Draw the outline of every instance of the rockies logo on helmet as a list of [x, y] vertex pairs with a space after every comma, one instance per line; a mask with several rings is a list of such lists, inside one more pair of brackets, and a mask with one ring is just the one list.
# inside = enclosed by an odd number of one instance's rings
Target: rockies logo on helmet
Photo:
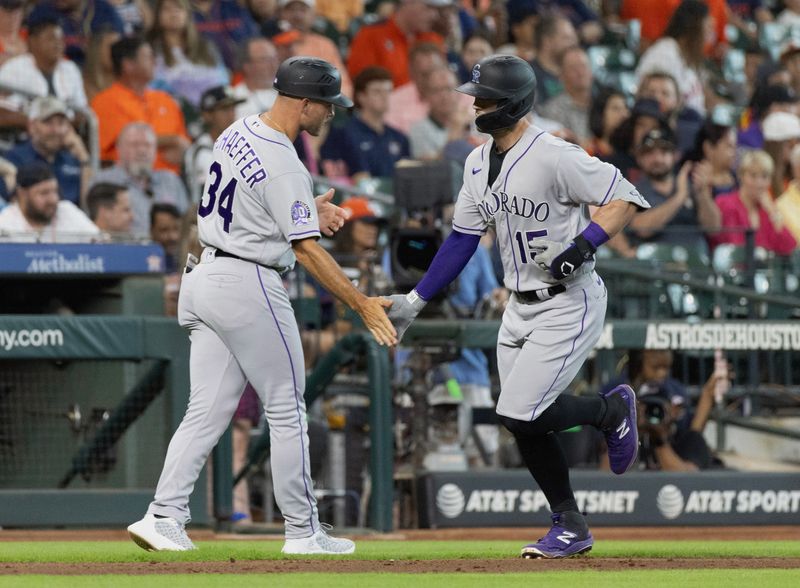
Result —
[[481, 73], [480, 70], [480, 64], [476, 64], [473, 69], [472, 74], [472, 83], [477, 84], [479, 83]]
[[497, 102], [497, 108], [493, 111], [476, 117], [476, 125], [479, 131], [489, 133], [512, 127], [532, 109], [535, 97], [536, 79], [534, 72], [529, 63], [519, 57], [508, 55], [494, 55], [479, 61], [473, 68], [471, 81], [457, 87], [458, 91], [482, 100], [489, 100]]

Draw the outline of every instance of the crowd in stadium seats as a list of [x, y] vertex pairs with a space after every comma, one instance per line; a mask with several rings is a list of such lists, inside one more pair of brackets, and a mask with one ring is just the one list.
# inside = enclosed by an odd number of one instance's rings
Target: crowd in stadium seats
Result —
[[[612, 244], [617, 253], [634, 257], [637, 242], [685, 240], [702, 245], [743, 241], [742, 229], [756, 229], [758, 245], [785, 255], [797, 244], [796, 197], [790, 153], [800, 136], [796, 90], [800, 89], [800, 43], [794, 40], [792, 3], [671, 0], [667, 2], [534, 0], [262, 1], [220, 0], [3, 0], [0, 4], [0, 133], [4, 155], [0, 196], [5, 204], [14, 200], [13, 169], [41, 160], [53, 168], [62, 197], [87, 210], [86, 193], [95, 182], [127, 185], [133, 214], [132, 235], [147, 236], [150, 204], [165, 198], [183, 212], [200, 198], [213, 140], [233, 117], [269, 110], [276, 94], [271, 82], [279, 62], [290, 55], [307, 54], [325, 58], [341, 68], [344, 92], [356, 100], [355, 112], [337, 118], [327, 135], [317, 140], [303, 134], [296, 149], [312, 173], [364, 189], [371, 178], [390, 186], [396, 162], [407, 159], [463, 161], [469, 150], [486, 139], [473, 127], [470, 99], [453, 91], [479, 59], [493, 52], [514, 53], [529, 60], [537, 74], [537, 99], [532, 121], [615, 165], [660, 204], [636, 221], [629, 239]], [[763, 148], [772, 160], [768, 189], [752, 197], [738, 189], [743, 178], [738, 162], [747, 150]], [[669, 235], [675, 225], [701, 228], [695, 235]], [[156, 156], [149, 170], [145, 144], [155, 139]], [[150, 137], [143, 127], [127, 128], [132, 122], [151, 126]], [[86, 123], [93, 113], [97, 126]]]
[[[387, 225], [434, 226], [431, 217], [381, 209], [370, 198], [376, 190], [391, 193], [396, 168], [410, 159], [461, 166], [470, 150], [488, 139], [475, 128], [471, 99], [453, 89], [471, 78], [474, 64], [491, 53], [512, 53], [529, 61], [537, 74], [537, 96], [531, 122], [617, 166], [654, 207], [636, 216], [628, 231], [608, 244], [618, 257], [641, 258], [644, 244], [675, 245], [706, 254], [721, 244], [745, 245], [749, 240], [774, 257], [797, 255], [800, 229], [800, 12], [797, 2], [761, 0], [159, 0], [0, 0], [0, 242], [151, 240], [164, 246], [169, 274], [179, 273], [188, 252], [199, 252], [194, 218], [216, 138], [238, 117], [270, 110], [276, 96], [272, 83], [280, 61], [292, 55], [312, 55], [333, 62], [341, 71], [344, 91], [357, 104], [351, 113], [339, 113], [327, 133], [317, 138], [303, 133], [294, 145], [315, 179], [350, 187], [345, 204], [354, 216], [329, 247], [343, 260], [350, 255], [352, 276], [373, 294], [391, 292]], [[465, 317], [491, 297], [502, 303], [496, 248], [489, 234], [451, 303]], [[294, 290], [295, 299], [314, 297], [323, 302], [322, 318], [308, 321], [304, 341], [320, 354], [350, 327], [328, 295], [309, 282]], [[467, 350], [453, 368], [474, 390], [475, 404], [485, 405], [488, 384], [484, 354]], [[165, 293], [167, 309], [174, 314], [180, 277], [170, 275]]]

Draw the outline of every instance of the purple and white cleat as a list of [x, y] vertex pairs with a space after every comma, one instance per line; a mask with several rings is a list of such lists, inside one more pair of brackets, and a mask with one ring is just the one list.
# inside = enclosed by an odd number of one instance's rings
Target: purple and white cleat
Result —
[[584, 536], [580, 536], [578, 532], [570, 531], [562, 525], [562, 513], [553, 513], [551, 517], [553, 525], [549, 532], [535, 543], [524, 546], [521, 552], [522, 557], [528, 559], [553, 559], [570, 557], [586, 553], [592, 549], [593, 543], [593, 535], [587, 530]]
[[636, 461], [638, 454], [637, 403], [635, 393], [630, 386], [622, 384], [603, 395], [609, 402], [622, 400], [627, 407], [624, 418], [615, 425], [603, 431], [608, 448], [608, 452], [611, 470], [616, 474], [623, 474], [631, 468]]

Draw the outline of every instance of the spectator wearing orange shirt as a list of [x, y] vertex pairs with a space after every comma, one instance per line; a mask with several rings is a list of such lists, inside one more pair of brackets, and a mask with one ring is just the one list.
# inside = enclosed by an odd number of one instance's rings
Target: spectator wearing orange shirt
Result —
[[311, 27], [316, 17], [314, 0], [278, 0], [280, 18], [289, 27], [302, 33], [294, 46], [294, 54], [321, 58], [330, 63], [340, 71], [342, 79], [342, 93], [351, 97], [353, 90], [352, 82], [343, 63], [338, 49], [334, 43], [328, 38], [312, 31]]
[[154, 169], [165, 169], [179, 173], [184, 152], [190, 144], [182, 113], [177, 102], [165, 92], [150, 89], [146, 87], [153, 78], [154, 58], [151, 46], [141, 38], [127, 37], [115, 43], [111, 49], [113, 69], [116, 81], [107, 89], [96, 95], [90, 104], [99, 120], [99, 139], [102, 161], [117, 161], [116, 142], [121, 130], [131, 122], [146, 122], [153, 128], [157, 136], [158, 153]]
[[351, 79], [368, 66], [375, 65], [388, 69], [392, 74], [394, 87], [399, 88], [410, 80], [408, 53], [412, 45], [421, 42], [434, 42], [444, 47], [444, 42], [440, 35], [432, 32], [432, 27], [437, 15], [435, 8], [449, 5], [453, 0], [401, 0], [394, 13], [387, 21], [364, 27], [357, 33], [351, 44], [348, 68]]

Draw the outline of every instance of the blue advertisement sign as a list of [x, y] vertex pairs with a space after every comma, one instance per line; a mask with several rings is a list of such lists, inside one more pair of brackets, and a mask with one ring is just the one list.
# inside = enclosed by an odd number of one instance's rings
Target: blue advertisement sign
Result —
[[163, 273], [165, 268], [163, 248], [156, 244], [49, 244], [27, 243], [0, 243], [0, 274], [17, 275], [33, 275], [124, 274], [138, 274]]

